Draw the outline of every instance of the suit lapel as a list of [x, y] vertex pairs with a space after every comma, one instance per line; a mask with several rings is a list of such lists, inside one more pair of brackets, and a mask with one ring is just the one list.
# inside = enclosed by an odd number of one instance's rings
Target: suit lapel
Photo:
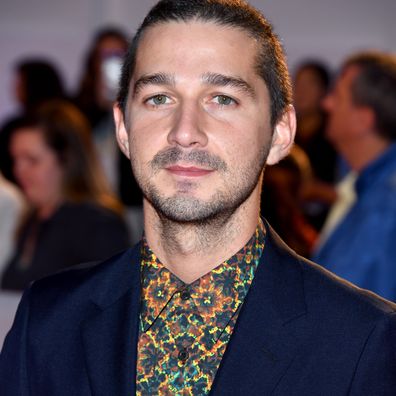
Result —
[[95, 313], [82, 323], [81, 329], [87, 369], [93, 396], [122, 395], [135, 395], [135, 385], [136, 361], [139, 320], [140, 290], [140, 247], [135, 249], [109, 265], [100, 275], [101, 279], [95, 280], [92, 301], [95, 307]]
[[300, 267], [293, 254], [272, 230], [268, 228], [266, 246], [254, 279], [241, 311], [212, 387], [211, 395], [250, 394], [270, 394], [285, 374], [306, 335], [304, 314], [306, 310], [303, 292], [303, 281]]

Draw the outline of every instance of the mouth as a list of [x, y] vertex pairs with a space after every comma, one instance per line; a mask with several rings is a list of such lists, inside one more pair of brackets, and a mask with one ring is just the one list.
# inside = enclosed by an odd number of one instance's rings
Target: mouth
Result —
[[191, 177], [200, 177], [205, 176], [213, 172], [215, 170], [195, 167], [193, 166], [186, 166], [175, 165], [164, 168], [168, 171], [173, 174], [178, 176]]

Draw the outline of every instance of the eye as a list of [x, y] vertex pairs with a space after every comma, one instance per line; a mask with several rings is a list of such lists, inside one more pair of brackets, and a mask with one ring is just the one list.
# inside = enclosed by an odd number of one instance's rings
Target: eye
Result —
[[152, 105], [157, 106], [166, 104], [170, 103], [170, 99], [168, 96], [160, 94], [153, 96], [146, 100], [146, 103]]
[[216, 103], [222, 106], [227, 106], [236, 104], [236, 101], [230, 97], [226, 95], [217, 95], [213, 97], [213, 101], [218, 102]]

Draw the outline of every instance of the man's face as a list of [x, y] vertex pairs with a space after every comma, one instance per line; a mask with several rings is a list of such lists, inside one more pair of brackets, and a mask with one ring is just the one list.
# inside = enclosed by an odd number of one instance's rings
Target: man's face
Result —
[[[131, 85], [124, 125], [119, 109], [115, 110], [118, 139], [124, 152], [129, 152], [134, 173], [148, 203], [167, 218], [180, 222], [204, 221], [225, 213], [231, 213], [254, 192], [259, 195], [259, 179], [271, 146], [272, 132], [270, 125], [270, 99], [265, 83], [254, 71], [257, 43], [241, 30], [203, 22], [193, 22], [185, 23], [171, 22], [148, 28], [139, 45], [136, 65]], [[273, 153], [273, 162], [278, 161]]]
[[342, 150], [342, 146], [351, 144], [355, 139], [362, 124], [359, 119], [361, 113], [360, 108], [353, 103], [351, 91], [352, 84], [358, 73], [358, 69], [355, 67], [348, 67], [340, 76], [337, 80], [333, 91], [324, 99], [323, 104], [324, 108], [329, 114], [327, 129], [327, 135], [330, 141], [337, 147]]

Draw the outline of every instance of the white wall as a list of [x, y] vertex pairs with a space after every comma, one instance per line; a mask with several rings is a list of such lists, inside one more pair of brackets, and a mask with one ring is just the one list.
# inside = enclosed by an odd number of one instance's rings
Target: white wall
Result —
[[[30, 55], [43, 55], [54, 61], [61, 70], [70, 89], [76, 87], [83, 55], [96, 28], [109, 23], [117, 23], [131, 33], [135, 30], [148, 9], [154, 4], [154, 0], [0, 0], [0, 122], [16, 108], [12, 95], [12, 66], [19, 57]], [[318, 56], [327, 60], [332, 66], [336, 66], [351, 51], [367, 48], [375, 48], [396, 51], [396, 25], [393, 20], [396, 15], [396, 0], [390, 0], [260, 0], [251, 0], [252, 4], [263, 11], [268, 18], [274, 23], [275, 29], [283, 40], [292, 67], [299, 59], [308, 56]]]
[[334, 67], [340, 64], [343, 58], [353, 51], [376, 48], [383, 50], [396, 51], [396, 25], [394, 21], [396, 14], [396, 0], [390, 0], [267, 0], [263, 1], [255, 0], [250, 2], [265, 12], [274, 25], [278, 33], [283, 38], [289, 59], [289, 64], [294, 65], [300, 58], [308, 56], [319, 56], [325, 59]]

